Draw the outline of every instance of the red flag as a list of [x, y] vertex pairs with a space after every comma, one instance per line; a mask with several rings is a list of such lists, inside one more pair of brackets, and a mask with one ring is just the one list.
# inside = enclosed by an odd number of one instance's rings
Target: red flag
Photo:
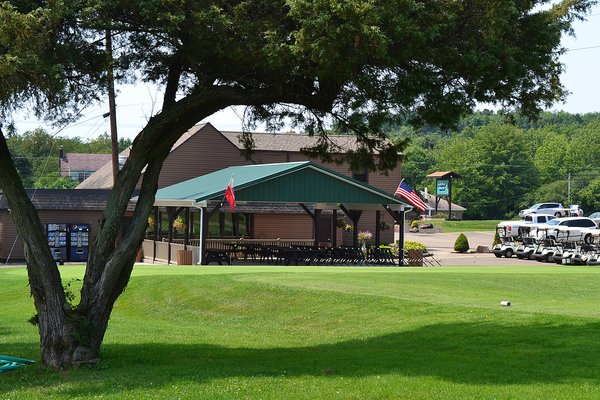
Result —
[[235, 197], [233, 183], [233, 175], [226, 189], [225, 196], [226, 199], [229, 205], [231, 211], [233, 212], [235, 208]]

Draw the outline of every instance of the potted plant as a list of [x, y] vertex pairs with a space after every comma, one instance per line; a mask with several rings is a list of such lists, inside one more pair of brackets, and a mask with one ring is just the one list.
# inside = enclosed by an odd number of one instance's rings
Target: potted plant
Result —
[[358, 234], [358, 240], [361, 245], [361, 247], [364, 253], [366, 250], [366, 245], [372, 238], [372, 233], [368, 231], [360, 231]]
[[423, 255], [426, 250], [426, 246], [420, 242], [412, 241], [406, 241], [404, 244], [404, 251], [407, 252], [408, 264], [410, 266], [423, 266]]
[[179, 216], [174, 220], [173, 225], [173, 229], [175, 229], [175, 231], [184, 230], [186, 227], [183, 217]]

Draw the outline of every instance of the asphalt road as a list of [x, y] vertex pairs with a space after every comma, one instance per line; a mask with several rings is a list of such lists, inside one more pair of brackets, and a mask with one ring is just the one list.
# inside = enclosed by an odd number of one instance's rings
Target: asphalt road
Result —
[[[453, 266], [486, 265], [493, 266], [530, 265], [535, 266], [539, 262], [530, 260], [521, 260], [515, 257], [507, 258], [502, 257], [498, 258], [492, 253], [458, 253], [453, 250], [454, 244], [460, 233], [429, 233], [422, 231], [418, 233], [405, 232], [405, 240], [416, 241], [424, 244], [442, 266]], [[485, 246], [491, 250], [494, 236], [494, 232], [463, 232], [468, 239], [471, 251], [475, 251], [478, 246]]]

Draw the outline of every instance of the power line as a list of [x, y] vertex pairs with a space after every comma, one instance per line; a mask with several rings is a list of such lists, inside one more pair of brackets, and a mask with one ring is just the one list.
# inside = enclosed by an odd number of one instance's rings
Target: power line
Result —
[[580, 48], [566, 49], [565, 52], [569, 52], [576, 51], [584, 50], [595, 49], [600, 48], [600, 45], [596, 45], [594, 46], [582, 47]]

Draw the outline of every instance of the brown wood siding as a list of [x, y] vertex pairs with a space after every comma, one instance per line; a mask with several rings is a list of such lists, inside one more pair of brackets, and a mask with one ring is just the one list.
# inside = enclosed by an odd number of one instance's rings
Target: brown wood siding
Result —
[[[255, 152], [251, 155], [252, 161], [258, 164], [279, 163], [290, 162], [299, 160], [290, 160], [290, 154], [298, 154], [296, 153], [285, 152], [277, 151], [264, 151], [260, 150]], [[301, 161], [305, 161], [307, 159], [302, 157]]]
[[[54, 210], [52, 211], [39, 211], [39, 215], [42, 225], [49, 223], [81, 223], [90, 224], [90, 237], [91, 235], [90, 246], [99, 226], [99, 221], [101, 217], [101, 211], [66, 211]], [[8, 221], [4, 217], [3, 224], [3, 228], [0, 238], [0, 259], [6, 261], [10, 255], [10, 261], [21, 261], [25, 258], [24, 253], [23, 242], [18, 238], [11, 255], [11, 249], [17, 235], [16, 229], [12, 220], [9, 216]]]
[[239, 165], [247, 165], [252, 162], [246, 160], [241, 155], [239, 149], [230, 142], [218, 131], [208, 124], [198, 133], [190, 137], [187, 141], [171, 152], [165, 161], [162, 168], [158, 186], [160, 188], [210, 173], [230, 166]]
[[4, 235], [5, 231], [4, 227], [6, 223], [6, 219], [9, 218], [8, 212], [5, 210], [0, 210], [0, 260], [2, 260], [6, 258], [4, 257], [5, 251], [5, 246], [7, 241]]
[[255, 214], [254, 219], [254, 238], [261, 239], [270, 239], [274, 238], [289, 239], [310, 239], [314, 238], [313, 221], [308, 215], [300, 214]]
[[[308, 215], [296, 214], [298, 215], [286, 214], [255, 214], [254, 219], [254, 238], [261, 239], [281, 238], [284, 239], [309, 239], [314, 238], [313, 221]], [[375, 211], [364, 211], [359, 222], [359, 231], [370, 231], [373, 235], [373, 244], [375, 240]], [[393, 243], [394, 235], [393, 227], [395, 222], [387, 212], [381, 211], [381, 220], [386, 222], [390, 228], [380, 232], [381, 244], [388, 244]], [[338, 245], [345, 244], [350, 245], [352, 243], [350, 234], [350, 241], [342, 243], [342, 231], [339, 227], [337, 233], [338, 241]], [[343, 212], [338, 211], [338, 219], [344, 216]]]

